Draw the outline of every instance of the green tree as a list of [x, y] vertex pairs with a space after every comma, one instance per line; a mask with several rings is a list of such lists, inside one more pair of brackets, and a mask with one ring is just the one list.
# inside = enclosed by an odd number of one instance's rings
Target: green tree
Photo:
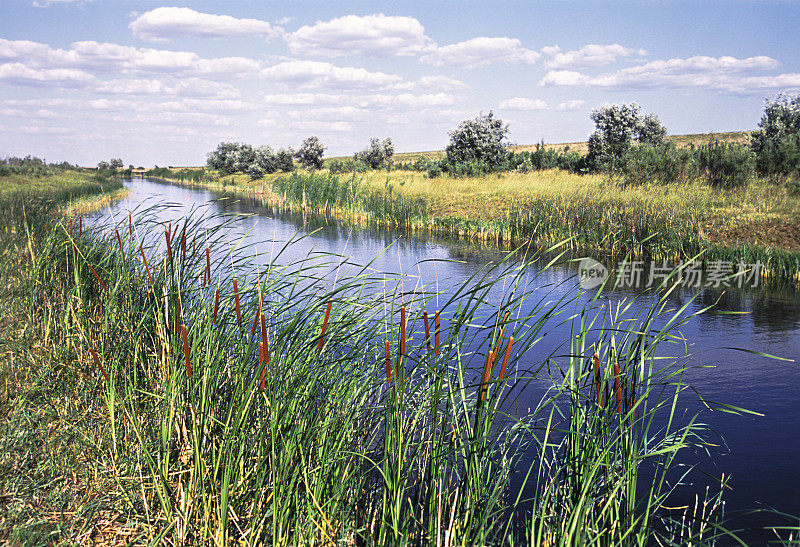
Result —
[[782, 94], [775, 98], [767, 100], [758, 130], [751, 135], [751, 148], [756, 156], [756, 164], [758, 171], [764, 174], [775, 175], [782, 177], [800, 172], [800, 94]]
[[311, 136], [303, 141], [300, 148], [295, 154], [296, 159], [298, 160], [300, 164], [309, 169], [321, 169], [323, 165], [323, 160], [324, 146], [317, 136]]
[[446, 156], [449, 163], [453, 165], [470, 162], [480, 162], [486, 164], [489, 169], [497, 169], [506, 163], [507, 155], [506, 151], [508, 127], [501, 119], [495, 117], [491, 110], [487, 115], [481, 114], [474, 118], [462, 121], [457, 128], [449, 133], [450, 142], [446, 148]]
[[362, 163], [373, 169], [378, 169], [391, 164], [394, 152], [394, 148], [390, 137], [381, 141], [377, 138], [372, 138], [368, 147], [354, 154], [354, 161]]

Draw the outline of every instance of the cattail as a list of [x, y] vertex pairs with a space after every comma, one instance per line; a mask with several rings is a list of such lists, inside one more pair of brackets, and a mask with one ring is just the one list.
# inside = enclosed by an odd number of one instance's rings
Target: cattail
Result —
[[400, 332], [400, 339], [399, 356], [405, 355], [406, 349], [406, 310], [404, 306], [401, 309]]
[[489, 351], [486, 360], [480, 394], [479, 402], [483, 402], [485, 398], [487, 389], [490, 378], [495, 356], [493, 351]]
[[219, 299], [220, 291], [218, 287], [215, 292], [215, 298], [213, 314], [212, 323], [216, 324], [219, 305]]
[[509, 312], [506, 312], [501, 325], [499, 333], [497, 345], [495, 347], [494, 351], [495, 355], [498, 355], [501, 347], [504, 336], [505, 325], [507, 321], [510, 314]]
[[173, 261], [173, 260], [171, 248], [171, 243], [170, 234], [169, 230], [165, 230], [166, 245], [166, 249], [168, 254], [168, 260], [171, 265]]
[[193, 238], [192, 243], [192, 252], [191, 259], [194, 260], [196, 252], [195, 254], [196, 249], [195, 242], [195, 241]]
[[430, 352], [432, 348], [431, 343], [429, 325], [429, 318], [427, 312], [428, 311], [424, 311], [423, 318], [424, 320], [425, 336], [427, 351]]
[[182, 305], [181, 298], [182, 297], [178, 296], [176, 302], [176, 306], [175, 327], [176, 333], [180, 332], [182, 320]]
[[392, 375], [391, 370], [391, 352], [390, 343], [387, 339], [385, 342], [385, 364], [387, 384], [391, 382]]
[[206, 260], [205, 275], [207, 280], [207, 284], [211, 282], [211, 272], [210, 253], [208, 248], [207, 246], [205, 250]]
[[435, 335], [434, 333], [435, 341], [435, 355], [439, 357], [440, 351], [440, 332], [441, 334], [440, 315], [438, 309], [434, 319], [434, 327]]
[[186, 326], [182, 323], [180, 329], [183, 345], [187, 378], [191, 378], [192, 374], [192, 369], [190, 359], [190, 353]]
[[332, 308], [332, 300], [329, 300], [327, 305], [319, 338], [318, 343], [318, 351], [322, 352], [321, 351], [323, 347], [326, 332], [330, 313]]
[[498, 379], [503, 381], [505, 374], [506, 368], [510, 358], [511, 350], [514, 341], [514, 337], [510, 337], [507, 345]]
[[616, 361], [614, 364], [614, 372], [615, 376], [614, 383], [614, 387], [616, 395], [617, 407], [618, 414], [623, 414], [623, 401], [622, 397], [621, 384], [619, 364]]
[[140, 251], [146, 270], [146, 271], [150, 285], [153, 286], [154, 282], [151, 274], [147, 260], [141, 244], [140, 245]]
[[83, 230], [82, 227], [82, 217], [79, 217], [79, 237], [83, 236], [82, 235]]
[[166, 229], [167, 241], [168, 245], [171, 246], [172, 240], [172, 233], [171, 231], [172, 225], [169, 221], [167, 231]]
[[594, 369], [594, 376], [596, 387], [598, 404], [602, 408], [603, 404], [603, 400], [601, 386], [601, 381], [599, 361], [599, 356], [595, 352], [592, 358]]
[[104, 290], [108, 290], [107, 286], [106, 285], [101, 279], [95, 270], [92, 266], [92, 265], [87, 262], [87, 265], [93, 274], [95, 278], [100, 285], [103, 289]]
[[74, 238], [74, 232], [73, 225], [73, 221], [70, 217], [69, 222], [69, 230], [70, 236], [73, 240]]
[[265, 314], [261, 312], [260, 316], [261, 334], [262, 341], [266, 341], [267, 339], [266, 324]]
[[257, 309], [254, 314], [254, 319], [251, 327], [250, 336], [253, 336], [258, 326], [259, 318], [259, 313], [258, 309]]
[[237, 323], [241, 324], [241, 313], [239, 297], [238, 286], [238, 282], [237, 278], [234, 278], [233, 281], [235, 307], [237, 319]]
[[129, 213], [129, 234], [132, 238], [134, 232], [132, 218], [130, 211]]
[[185, 261], [186, 253], [186, 231], [188, 220], [187, 218], [186, 220], [182, 231], [181, 238], [181, 259]]
[[118, 242], [120, 249], [121, 252], [125, 251], [124, 250], [123, 245], [119, 232], [117, 228], [115, 228], [115, 232], [116, 238]]
[[99, 358], [94, 349], [89, 348], [90, 353], [93, 359], [97, 366], [100, 370], [104, 378], [107, 383], [109, 382], [109, 377]]
[[265, 339], [260, 343], [260, 360], [262, 364], [262, 370], [260, 376], [260, 383], [259, 390], [264, 392], [265, 382], [265, 378], [266, 368], [269, 363], [269, 352], [267, 338], [263, 338]]

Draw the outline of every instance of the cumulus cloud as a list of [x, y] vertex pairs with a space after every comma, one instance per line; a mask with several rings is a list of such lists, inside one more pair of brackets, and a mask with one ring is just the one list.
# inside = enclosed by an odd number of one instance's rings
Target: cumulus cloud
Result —
[[405, 82], [393, 86], [393, 89], [400, 91], [410, 91], [418, 88], [425, 89], [434, 89], [448, 91], [467, 89], [467, 85], [461, 81], [456, 79], [441, 75], [433, 75], [431, 76], [424, 76], [413, 82]]
[[323, 133], [332, 132], [350, 132], [354, 130], [352, 123], [340, 121], [331, 121], [327, 122], [315, 120], [295, 120], [290, 122], [290, 127], [294, 130], [311, 131]]
[[296, 109], [288, 111], [287, 115], [290, 119], [295, 120], [340, 121], [345, 121], [368, 120], [374, 114], [367, 109], [350, 106], [336, 106], [332, 107], [323, 107], [311, 109]]
[[90, 0], [33, 0], [32, 5], [35, 7], [49, 7], [54, 4], [66, 4], [73, 3], [81, 5], [92, 1]]
[[719, 57], [695, 56], [683, 59], [679, 58], [655, 61], [609, 73], [591, 76], [581, 72], [565, 70], [550, 70], [540, 81], [541, 86], [576, 86], [606, 88], [661, 88], [700, 87], [725, 92], [746, 94], [746, 93], [797, 85], [796, 74], [783, 74], [775, 76], [754, 76], [747, 73], [773, 69], [779, 66], [776, 60], [766, 56], [757, 56], [741, 59], [727, 56]]
[[387, 74], [380, 72], [371, 72], [363, 68], [334, 66], [332, 63], [303, 60], [284, 62], [262, 70], [260, 74], [262, 78], [273, 82], [291, 84], [306, 87], [325, 87], [337, 89], [351, 89], [368, 88], [377, 89], [384, 88], [401, 83], [403, 79], [399, 76]]
[[523, 111], [544, 110], [549, 108], [548, 104], [544, 101], [540, 99], [532, 99], [520, 97], [516, 97], [504, 100], [499, 104], [499, 108], [510, 110]]
[[336, 57], [355, 54], [376, 57], [408, 56], [420, 53], [429, 48], [432, 42], [425, 34], [424, 27], [416, 18], [404, 16], [387, 16], [382, 14], [364, 16], [348, 15], [312, 25], [303, 26], [294, 32], [285, 36], [286, 43], [293, 53], [329, 57]]
[[436, 48], [421, 57], [422, 61], [439, 66], [458, 66], [468, 68], [474, 68], [497, 64], [509, 64], [513, 63], [532, 64], [542, 55], [532, 50], [524, 48], [520, 40], [506, 37], [479, 37], [469, 40]]
[[67, 87], [81, 87], [94, 80], [92, 75], [84, 71], [73, 69], [37, 69], [31, 68], [21, 63], [16, 62], [14, 63], [7, 63], [0, 65], [0, 81], [18, 85], [39, 86], [45, 86], [56, 84]]
[[172, 38], [182, 36], [212, 38], [210, 37], [253, 36], [261, 36], [267, 38], [271, 38], [280, 34], [280, 29], [272, 25], [268, 22], [256, 19], [240, 19], [225, 15], [217, 15], [199, 12], [185, 7], [160, 7], [141, 14], [129, 24], [129, 28], [139, 38], [152, 41], [167, 41]]
[[560, 111], [571, 111], [578, 110], [586, 104], [585, 100], [576, 99], [560, 103], [556, 106], [555, 110]]
[[588, 44], [576, 50], [561, 52], [558, 46], [543, 48], [541, 50], [552, 57], [547, 62], [547, 66], [553, 68], [578, 67], [582, 68], [587, 67], [607, 65], [615, 62], [620, 58], [626, 58], [637, 54], [641, 56], [646, 55], [646, 51], [642, 49], [636, 50], [615, 43], [610, 45], [592, 44]]
[[241, 57], [228, 57], [205, 59], [192, 52], [143, 48], [91, 41], [81, 41], [72, 43], [68, 49], [53, 48], [46, 44], [22, 40], [8, 40], [0, 38], [0, 60], [21, 62], [30, 67], [39, 69], [74, 68], [99, 73], [140, 73], [200, 76], [208, 78], [223, 78], [238, 77], [256, 73], [261, 67], [260, 63], [252, 59]]

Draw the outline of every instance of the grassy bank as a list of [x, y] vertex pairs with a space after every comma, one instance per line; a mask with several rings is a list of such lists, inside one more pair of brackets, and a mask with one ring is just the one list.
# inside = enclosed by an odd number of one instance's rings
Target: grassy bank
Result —
[[630, 253], [645, 260], [686, 260], [699, 254], [705, 262], [720, 261], [753, 263], [759, 260], [764, 264], [764, 277], [793, 281], [800, 281], [800, 195], [792, 194], [788, 188], [760, 178], [739, 189], [718, 189], [696, 180], [673, 185], [645, 184], [628, 187], [601, 174], [579, 175], [557, 170], [460, 178], [440, 177], [431, 179], [418, 172], [399, 171], [331, 176], [324, 173], [277, 174], [253, 181], [240, 174], [221, 178], [216, 187], [232, 191], [259, 194], [275, 205], [350, 222], [496, 243], [509, 248], [530, 240], [543, 246], [568, 239], [571, 248], [618, 258]]
[[[371, 277], [366, 270], [330, 279], [341, 258], [326, 255], [293, 263], [278, 252], [267, 264], [243, 241], [238, 254], [230, 254], [225, 221], [207, 223], [195, 218], [165, 226], [147, 215], [77, 236], [47, 202], [2, 199], [3, 247], [28, 251], [3, 254], [1, 268], [8, 314], [4, 317], [2, 475], [4, 540], [19, 544], [103, 541], [123, 544], [148, 539], [173, 543], [383, 544], [641, 544], [658, 538], [663, 542], [713, 544], [723, 533], [720, 497], [700, 495], [697, 508], [668, 511], [680, 452], [704, 446], [701, 426], [681, 410], [688, 391], [680, 379], [687, 363], [662, 359], [663, 345], [683, 341], [675, 330], [691, 318], [659, 302], [643, 309], [628, 304], [611, 312], [599, 302], [579, 303], [577, 294], [552, 299], [514, 263], [501, 264], [445, 295], [422, 288], [407, 293], [400, 282]], [[523, 388], [541, 392], [541, 402], [522, 412], [514, 410]], [[569, 334], [558, 340], [553, 326], [570, 324]], [[501, 301], [488, 300], [489, 292], [506, 286]], [[545, 358], [531, 359], [531, 352], [545, 343]]]

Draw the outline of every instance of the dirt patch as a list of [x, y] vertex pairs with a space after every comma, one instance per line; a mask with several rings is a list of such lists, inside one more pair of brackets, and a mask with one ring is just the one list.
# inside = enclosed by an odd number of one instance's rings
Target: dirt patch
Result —
[[781, 248], [790, 251], [800, 251], [800, 218], [785, 219], [773, 218], [716, 227], [709, 229], [706, 235], [707, 239], [712, 242], [734, 246], [741, 245], [761, 245]]

